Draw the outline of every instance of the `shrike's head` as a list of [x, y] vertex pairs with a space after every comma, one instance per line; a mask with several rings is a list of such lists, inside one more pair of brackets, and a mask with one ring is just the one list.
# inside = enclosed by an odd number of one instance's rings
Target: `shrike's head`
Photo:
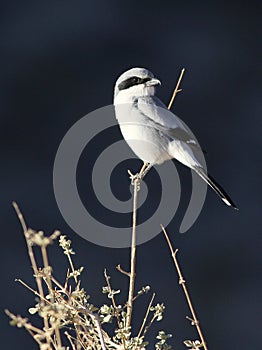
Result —
[[132, 68], [121, 75], [117, 80], [115, 85], [114, 94], [114, 103], [123, 103], [134, 100], [138, 97], [151, 96], [155, 94], [155, 86], [162, 84], [158, 79], [154, 78], [154, 76], [151, 72], [144, 68]]

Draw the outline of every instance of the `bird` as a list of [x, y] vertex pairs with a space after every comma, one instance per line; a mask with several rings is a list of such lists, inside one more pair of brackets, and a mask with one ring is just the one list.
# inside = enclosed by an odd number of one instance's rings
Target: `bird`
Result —
[[190, 129], [181, 119], [171, 112], [163, 102], [155, 95], [157, 86], [161, 85], [160, 80], [154, 77], [153, 73], [145, 68], [131, 68], [120, 75], [115, 84], [113, 101], [116, 117], [123, 137], [138, 158], [145, 162], [140, 173], [142, 179], [151, 167], [172, 159], [175, 159], [194, 171], [212, 188], [225, 204], [235, 209], [238, 209], [232, 200], [224, 190], [206, 171], [203, 164], [200, 159], [203, 152], [201, 148]]

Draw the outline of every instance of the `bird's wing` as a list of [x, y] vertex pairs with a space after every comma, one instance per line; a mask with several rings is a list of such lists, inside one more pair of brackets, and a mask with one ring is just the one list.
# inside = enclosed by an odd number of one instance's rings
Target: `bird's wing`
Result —
[[147, 96], [138, 99], [137, 103], [137, 107], [142, 114], [147, 118], [149, 125], [159, 130], [165, 135], [169, 137], [174, 140], [178, 140], [184, 142], [190, 146], [193, 151], [202, 151], [195, 137], [191, 131], [186, 125], [183, 121], [170, 111], [167, 108], [155, 95], [151, 97]]

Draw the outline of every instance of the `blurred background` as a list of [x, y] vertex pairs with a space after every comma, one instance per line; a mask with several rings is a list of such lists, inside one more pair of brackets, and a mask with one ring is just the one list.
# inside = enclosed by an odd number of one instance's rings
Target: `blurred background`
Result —
[[[4, 308], [28, 317], [28, 308], [34, 305], [34, 295], [13, 280], [19, 277], [29, 283], [33, 283], [32, 274], [20, 225], [11, 205], [12, 200], [18, 201], [30, 227], [43, 230], [48, 234], [58, 228], [73, 241], [76, 266], [86, 266], [81, 282], [91, 296], [91, 302], [98, 305], [109, 302], [100, 291], [104, 285], [103, 268], [107, 267], [114, 288], [122, 291], [122, 303], [127, 289], [127, 278], [114, 269], [119, 262], [124, 269], [129, 270], [129, 250], [104, 248], [84, 240], [67, 225], [60, 213], [54, 197], [52, 182], [53, 163], [58, 146], [68, 129], [84, 115], [100, 107], [111, 104], [115, 80], [125, 70], [135, 66], [148, 67], [162, 82], [162, 87], [158, 89], [158, 95], [164, 102], [168, 103], [181, 68], [185, 66], [186, 72], [182, 84], [183, 91], [177, 97], [172, 110], [188, 124], [207, 153], [208, 170], [228, 192], [240, 208], [239, 213], [225, 206], [209, 188], [201, 216], [186, 234], [179, 234], [178, 230], [191, 193], [191, 173], [182, 166], [177, 166], [182, 186], [182, 198], [178, 212], [167, 228], [175, 247], [179, 248], [179, 259], [210, 349], [261, 349], [258, 333], [261, 315], [261, 239], [260, 232], [261, 210], [261, 119], [259, 102], [260, 82], [259, 41], [261, 14], [261, 3], [257, 1], [118, 1], [57, 1], [48, 1], [2, 1], [0, 7], [0, 54], [1, 166], [1, 282], [1, 347], [7, 349], [37, 349], [37, 345], [25, 331], [10, 327]], [[150, 334], [151, 350], [158, 329], [174, 334], [171, 343], [175, 349], [184, 349], [183, 339], [199, 339], [195, 330], [185, 318], [189, 313], [164, 237], [160, 235], [138, 248], [136, 290], [147, 284], [157, 293], [156, 302], [165, 302], [166, 308], [164, 320], [153, 328]], [[50, 250], [50, 260], [57, 278], [63, 280], [65, 274], [66, 258], [55, 244]], [[141, 324], [148, 299], [146, 295], [136, 303], [134, 329]], [[79, 187], [84, 197], [85, 171], [90, 171], [86, 163], [79, 174]], [[126, 171], [121, 171], [120, 191], [125, 192], [128, 185]], [[141, 162], [137, 161], [132, 167], [139, 168]]]

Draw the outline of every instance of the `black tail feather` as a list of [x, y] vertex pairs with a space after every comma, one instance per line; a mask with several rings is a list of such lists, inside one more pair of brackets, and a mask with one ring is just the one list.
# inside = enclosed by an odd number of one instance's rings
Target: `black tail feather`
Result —
[[201, 178], [213, 189], [228, 206], [232, 206], [234, 209], [238, 210], [237, 206], [236, 206], [232, 200], [227, 194], [221, 186], [209, 175], [207, 175], [203, 169], [199, 167], [195, 167], [194, 169]]

